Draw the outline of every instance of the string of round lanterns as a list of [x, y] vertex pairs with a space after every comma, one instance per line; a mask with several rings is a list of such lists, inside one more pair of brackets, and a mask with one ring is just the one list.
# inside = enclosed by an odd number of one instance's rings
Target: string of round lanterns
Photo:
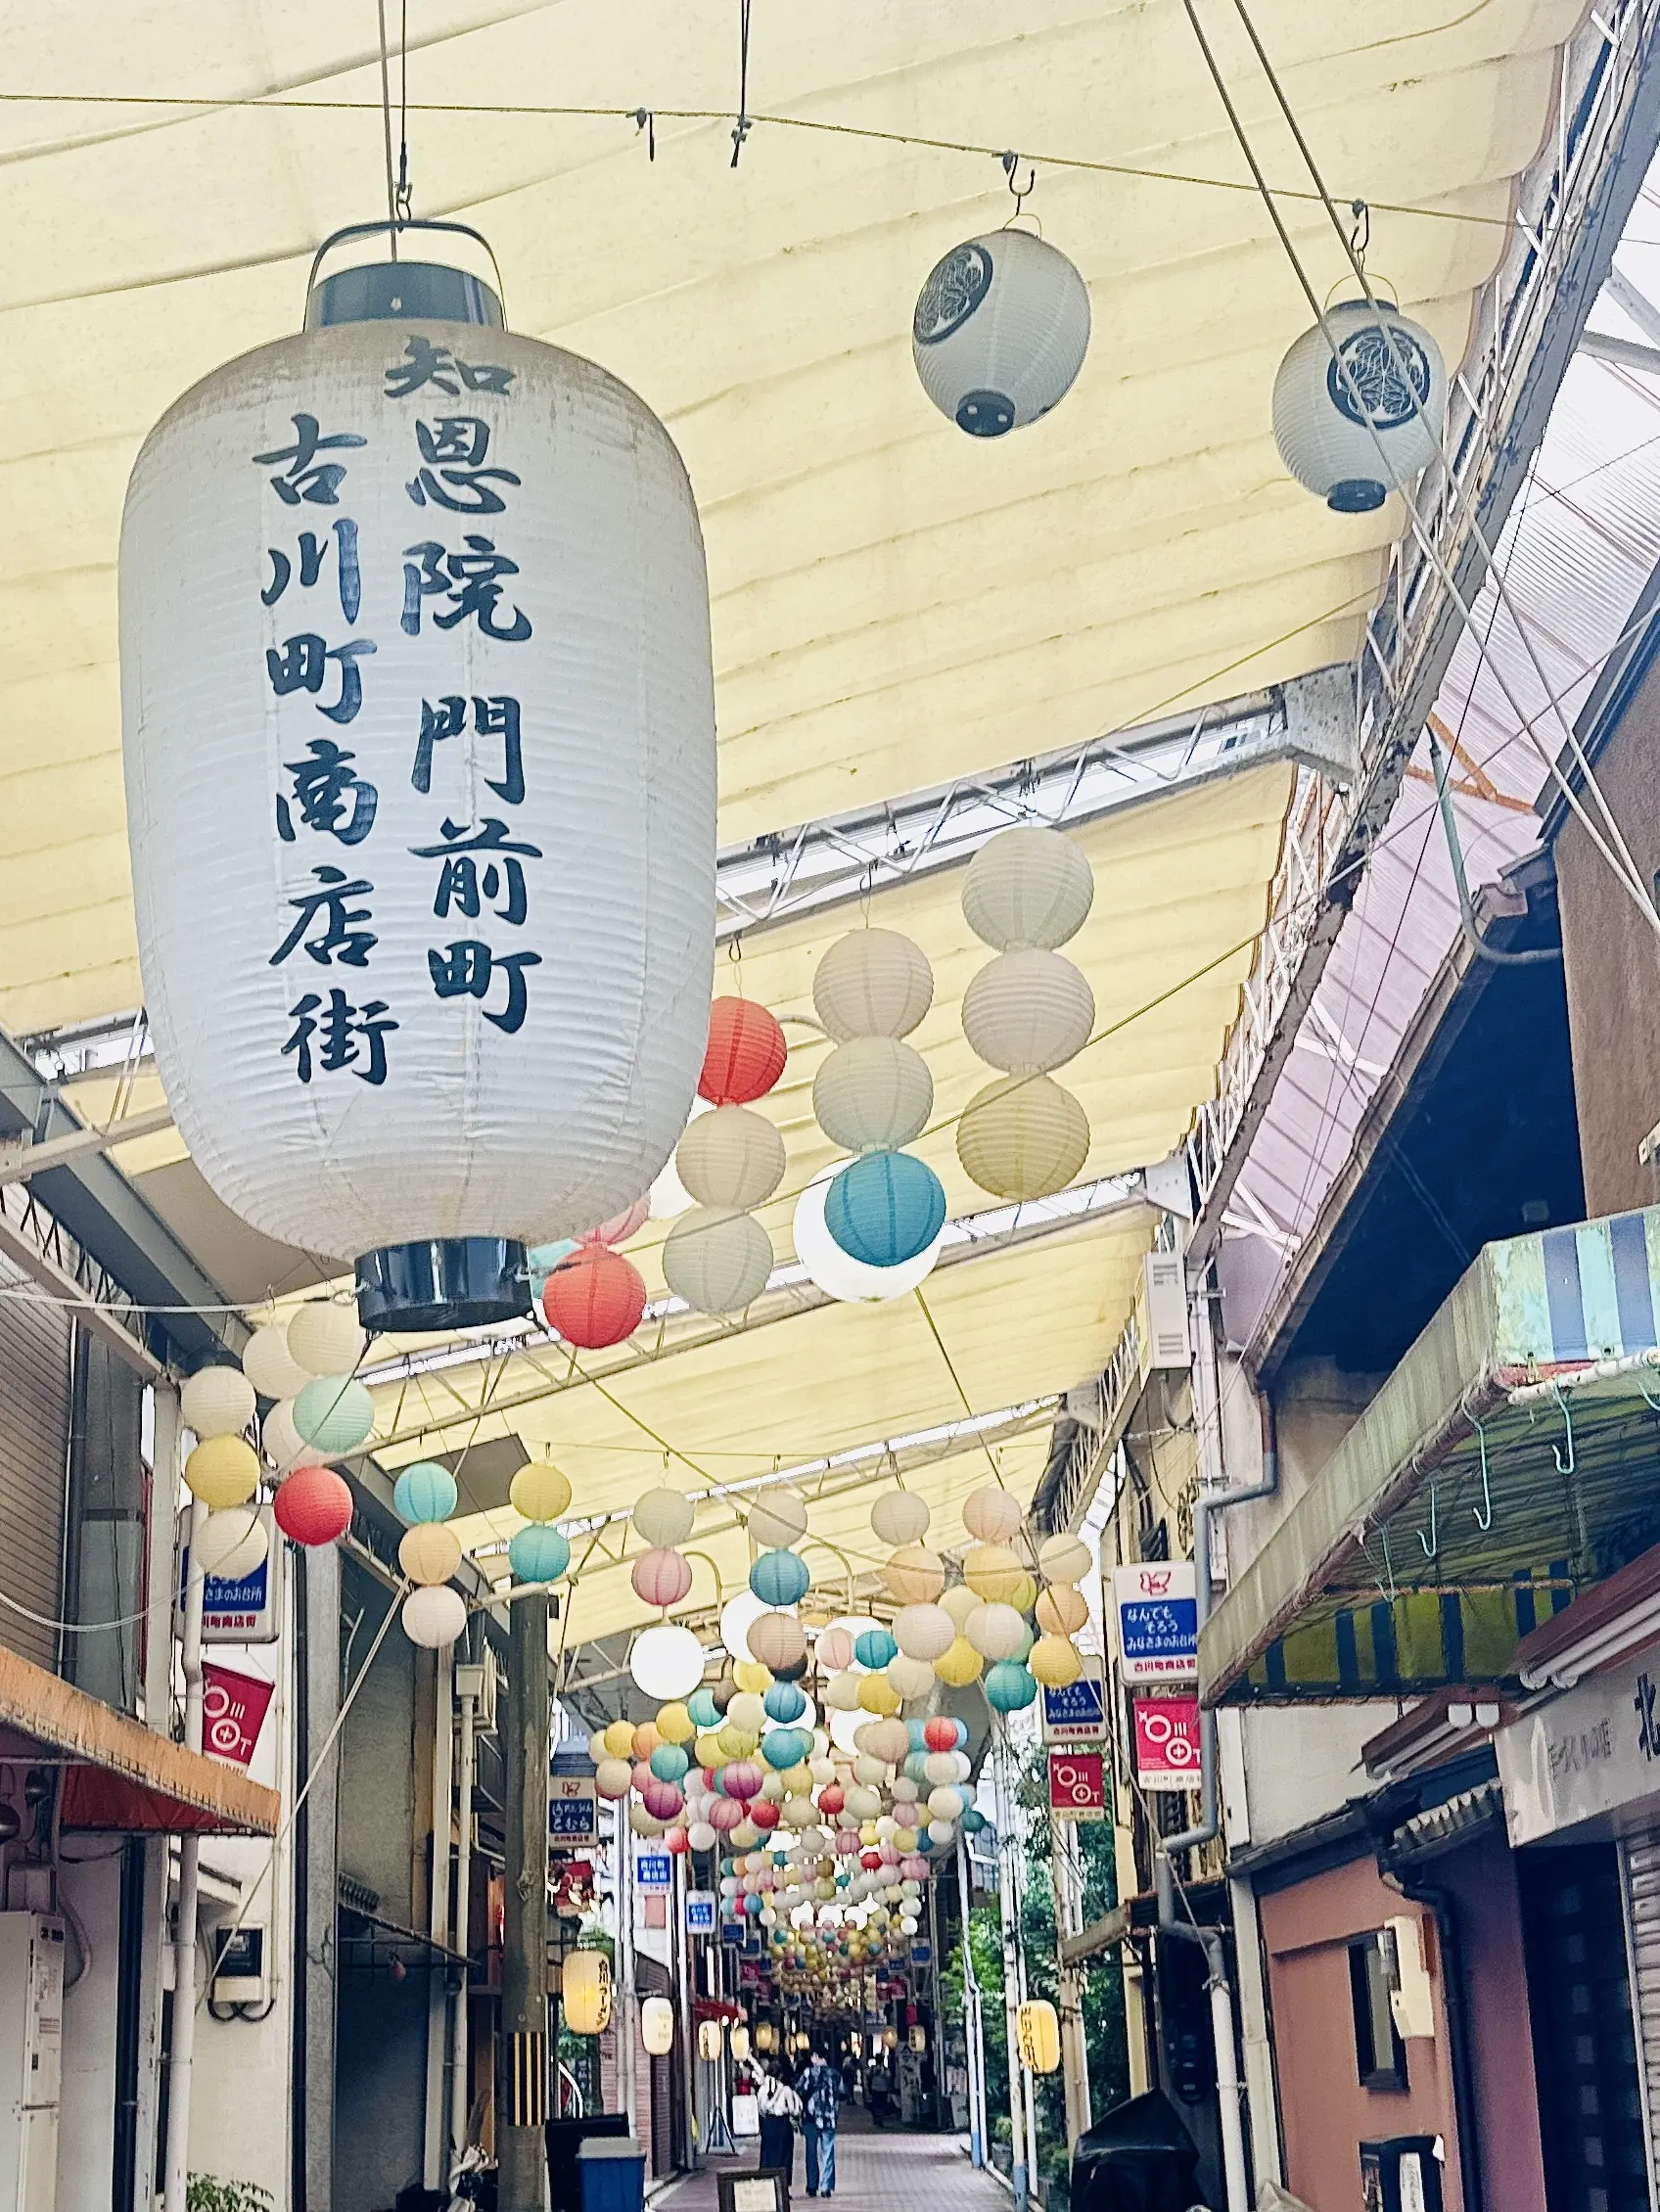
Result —
[[690, 1121], [674, 1154], [675, 1173], [694, 1204], [675, 1221], [662, 1251], [667, 1286], [694, 1311], [716, 1314], [742, 1312], [764, 1290], [773, 1266], [772, 1242], [754, 1212], [775, 1193], [786, 1172], [785, 1143], [771, 1120], [753, 1109], [780, 1081], [787, 1059], [787, 1043], [780, 1025], [766, 1008], [742, 997], [722, 997], [712, 1003], [709, 1042], [697, 1088], [712, 1110]]

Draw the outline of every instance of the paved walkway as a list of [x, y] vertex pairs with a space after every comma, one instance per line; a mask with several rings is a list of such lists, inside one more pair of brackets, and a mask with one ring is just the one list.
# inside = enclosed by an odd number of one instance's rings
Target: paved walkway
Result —
[[[836, 2212], [1009, 2212], [1009, 2192], [1000, 2183], [971, 2167], [963, 2137], [906, 2131], [894, 2127], [875, 2132], [862, 2111], [847, 2116], [837, 2134]], [[716, 2171], [754, 2170], [757, 2153], [752, 2145], [738, 2159], [719, 2159], [654, 2194], [651, 2212], [716, 2212]], [[806, 2193], [805, 2154], [798, 2130], [791, 2212], [816, 2212]]]

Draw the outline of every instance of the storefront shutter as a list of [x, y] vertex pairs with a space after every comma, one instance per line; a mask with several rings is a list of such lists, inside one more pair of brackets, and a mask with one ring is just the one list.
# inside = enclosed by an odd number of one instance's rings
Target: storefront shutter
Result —
[[71, 1325], [66, 1313], [6, 1261], [0, 1259], [0, 1595], [13, 1603], [0, 1606], [0, 1644], [46, 1668], [57, 1670], [58, 1634], [12, 1609], [19, 1605], [51, 1621], [61, 1617], [65, 1509], [70, 1411]]
[[1633, 2012], [1649, 2169], [1651, 2200], [1660, 2202], [1656, 2179], [1660, 2174], [1660, 1830], [1652, 1829], [1628, 1839], [1620, 1848], [1626, 1899]]

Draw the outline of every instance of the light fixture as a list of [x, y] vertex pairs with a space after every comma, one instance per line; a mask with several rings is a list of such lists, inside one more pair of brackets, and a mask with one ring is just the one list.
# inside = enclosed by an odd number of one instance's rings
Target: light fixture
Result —
[[641, 2006], [641, 2036], [646, 2051], [653, 2056], [667, 2055], [671, 2050], [674, 2038], [674, 2010], [669, 1999], [660, 1996], [650, 1996], [643, 2000]]

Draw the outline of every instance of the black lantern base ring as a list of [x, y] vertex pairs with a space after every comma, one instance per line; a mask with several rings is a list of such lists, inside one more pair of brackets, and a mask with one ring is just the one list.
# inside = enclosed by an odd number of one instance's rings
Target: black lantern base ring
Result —
[[411, 1333], [478, 1327], [527, 1316], [530, 1311], [528, 1264], [525, 1245], [514, 1240], [476, 1237], [416, 1242], [381, 1248], [356, 1260], [357, 1316], [369, 1333]]

